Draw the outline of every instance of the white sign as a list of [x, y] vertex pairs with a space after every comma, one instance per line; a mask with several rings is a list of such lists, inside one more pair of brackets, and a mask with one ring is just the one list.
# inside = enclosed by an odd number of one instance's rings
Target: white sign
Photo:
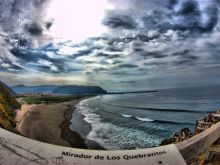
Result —
[[181, 155], [174, 144], [170, 145], [152, 148], [145, 149], [131, 150], [107, 151], [91, 150], [87, 150], [64, 147], [48, 144], [37, 141], [20, 136], [7, 131], [0, 128], [0, 165], [64, 165], [126, 165], [186, 165], [186, 164]]

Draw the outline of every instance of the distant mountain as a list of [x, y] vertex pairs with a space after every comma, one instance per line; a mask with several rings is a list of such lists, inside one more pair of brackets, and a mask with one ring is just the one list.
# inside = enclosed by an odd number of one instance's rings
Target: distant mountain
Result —
[[14, 93], [7, 85], [0, 81], [0, 127], [10, 130], [14, 130], [15, 124], [15, 119], [14, 121], [15, 114], [15, 110], [20, 108], [20, 104], [16, 101], [13, 95], [14, 95]]
[[40, 86], [32, 86], [16, 85], [18, 86], [13, 86], [11, 87], [13, 90], [14, 91], [18, 94], [31, 93], [35, 94], [38, 93], [42, 93], [47, 94], [45, 93], [49, 94], [48, 93], [52, 94], [53, 93], [53, 89], [54, 90], [58, 87], [56, 86], [52, 86], [54, 85], [48, 86], [50, 85]]
[[65, 86], [56, 86], [52, 85], [36, 86], [29, 86], [19, 85], [17, 86], [12, 86], [12, 89], [18, 94], [31, 93], [35, 94], [39, 93], [48, 94], [106, 94], [107, 92], [105, 90], [98, 86], [77, 86], [73, 85]]
[[95, 86], [61, 86], [57, 88], [52, 92], [56, 93], [71, 94], [106, 94], [107, 92], [103, 89], [101, 87]]

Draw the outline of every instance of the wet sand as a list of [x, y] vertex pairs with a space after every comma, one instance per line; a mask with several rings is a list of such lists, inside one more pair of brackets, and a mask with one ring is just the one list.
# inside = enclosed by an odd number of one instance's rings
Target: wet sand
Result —
[[43, 104], [37, 105], [29, 107], [26, 107], [25, 111], [22, 111], [26, 113], [20, 113], [23, 115], [17, 123], [17, 129], [20, 133], [26, 137], [44, 142], [63, 146], [81, 148], [85, 149], [88, 148], [83, 138], [81, 138], [79, 134], [70, 130], [69, 126], [70, 122], [70, 120], [72, 117], [72, 113], [75, 108], [75, 106], [78, 102], [82, 100], [83, 99], [78, 99], [68, 102], [48, 104], [49, 105]]

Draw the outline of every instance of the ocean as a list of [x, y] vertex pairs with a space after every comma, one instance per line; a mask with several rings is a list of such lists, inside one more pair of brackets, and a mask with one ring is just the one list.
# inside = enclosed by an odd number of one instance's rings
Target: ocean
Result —
[[[220, 85], [213, 85], [215, 86], [181, 88], [175, 89], [168, 89], [158, 90], [158, 92], [150, 93], [139, 93], [111, 95], [103, 95], [81, 101], [76, 107], [76, 109], [73, 114], [72, 123], [70, 128], [78, 133], [89, 142], [89, 141], [93, 141], [108, 150], [129, 149], [144, 148], [158, 146], [162, 140], [171, 136], [173, 132], [179, 131], [183, 128], [188, 128], [193, 132], [195, 128], [195, 121], [205, 116], [209, 112], [216, 112], [216, 110], [220, 108]], [[80, 124], [79, 120], [84, 120], [90, 127], [83, 125], [85, 124]]]

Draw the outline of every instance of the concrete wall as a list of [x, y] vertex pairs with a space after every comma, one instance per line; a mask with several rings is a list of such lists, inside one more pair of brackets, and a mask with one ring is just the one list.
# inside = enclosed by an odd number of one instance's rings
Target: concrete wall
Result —
[[186, 165], [186, 164], [181, 155], [174, 144], [158, 147], [143, 149], [134, 150], [112, 151], [88, 150], [78, 149], [59, 146], [48, 144], [34, 140], [23, 137], [7, 131], [0, 128], [0, 165], [120, 165], [162, 165]]
[[[44, 143], [34, 140], [23, 137], [7, 131], [0, 128], [0, 164], [8, 165], [12, 165], [14, 164], [18, 165], [29, 164], [33, 165], [35, 164], [42, 165], [53, 164], [66, 165], [70, 164], [79, 165], [99, 165], [103, 164], [108, 165], [116, 164], [133, 165], [133, 164], [140, 165], [154, 165], [158, 165], [162, 163], [164, 165], [184, 165], [186, 164], [183, 159], [184, 158], [187, 162], [206, 149], [217, 140], [220, 136], [220, 122], [203, 132], [189, 139], [175, 145], [174, 144], [165, 146], [144, 149], [134, 150], [111, 151], [86, 150], [64, 147], [58, 146]], [[86, 157], [80, 157], [80, 155], [88, 156]], [[77, 154], [79, 157], [75, 157]], [[98, 154], [99, 158], [96, 158]], [[90, 160], [88, 157], [90, 155]]]
[[192, 159], [197, 155], [205, 150], [218, 139], [220, 138], [220, 122], [217, 123], [211, 127], [191, 138], [177, 144], [176, 145], [178, 149], [182, 155], [185, 161], [187, 162]]

